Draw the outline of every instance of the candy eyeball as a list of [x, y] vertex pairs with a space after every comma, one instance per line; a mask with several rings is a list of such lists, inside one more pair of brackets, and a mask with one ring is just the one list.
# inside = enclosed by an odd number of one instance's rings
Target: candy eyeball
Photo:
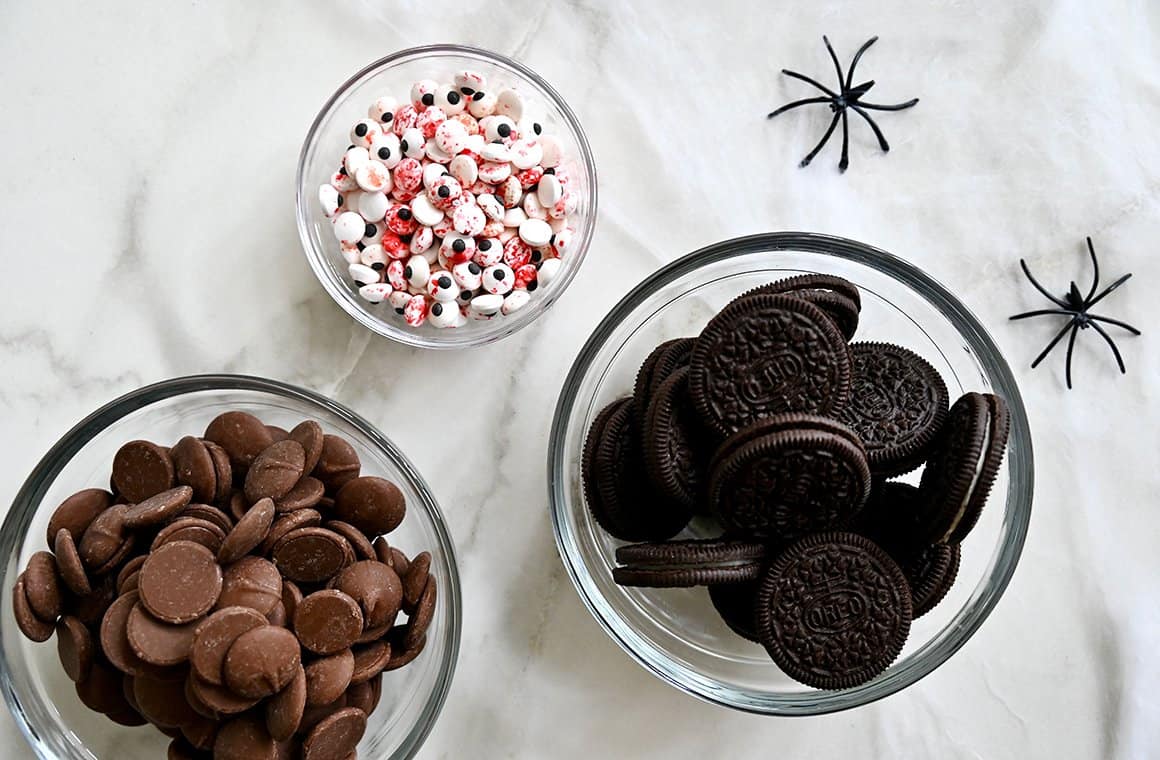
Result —
[[447, 116], [453, 116], [463, 112], [466, 107], [466, 99], [462, 93], [455, 87], [449, 84], [439, 85], [435, 92], [434, 105], [442, 109]]
[[495, 113], [497, 102], [497, 97], [494, 93], [482, 91], [477, 91], [473, 93], [467, 105], [468, 113], [476, 119], [482, 119], [491, 116]]
[[352, 128], [350, 132], [350, 140], [354, 145], [365, 148], [369, 147], [377, 136], [382, 135], [382, 129], [379, 123], [371, 119], [363, 119], [356, 123]]
[[406, 290], [394, 289], [387, 298], [387, 302], [399, 315], [403, 315], [405, 307], [411, 299], [411, 295]]
[[488, 293], [502, 295], [511, 291], [514, 286], [514, 272], [505, 264], [501, 263], [485, 268], [482, 275], [482, 286]]
[[366, 222], [357, 212], [347, 211], [337, 215], [333, 220], [334, 234], [340, 243], [354, 244], [361, 241], [365, 228]]
[[463, 124], [455, 119], [441, 123], [434, 132], [434, 139], [441, 150], [451, 156], [455, 156], [465, 149], [468, 136], [467, 131]]
[[399, 235], [409, 235], [414, 233], [419, 226], [410, 207], [401, 203], [394, 203], [384, 212], [384, 218], [387, 228]]
[[370, 159], [369, 151], [365, 147], [355, 146], [350, 148], [344, 153], [343, 162], [343, 166], [347, 175], [353, 178], [358, 169], [365, 165]]
[[348, 266], [348, 272], [356, 286], [360, 288], [367, 284], [377, 283], [381, 281], [381, 276], [379, 272], [371, 268], [360, 263], [355, 263]]
[[475, 297], [471, 300], [469, 308], [472, 313], [481, 317], [486, 318], [493, 316], [499, 312], [502, 307], [504, 300], [502, 296], [497, 294], [482, 294]]
[[474, 237], [463, 235], [450, 231], [444, 238], [440, 246], [440, 255], [452, 265], [468, 261], [476, 255], [478, 248]]
[[510, 120], [517, 121], [521, 120], [523, 116], [524, 106], [522, 97], [515, 90], [509, 89], [505, 89], [500, 91], [497, 97], [496, 113], [509, 118]]
[[466, 95], [471, 95], [480, 90], [486, 87], [486, 77], [481, 73], [470, 70], [462, 70], [454, 74], [453, 80], [456, 87]]
[[401, 137], [406, 130], [415, 127], [418, 120], [419, 113], [414, 106], [408, 103], [396, 110], [394, 118], [391, 124], [391, 128], [394, 134]]
[[378, 222], [382, 220], [390, 207], [390, 202], [385, 193], [381, 192], [370, 192], [361, 194], [359, 198], [358, 211], [368, 222]]
[[453, 202], [461, 196], [463, 192], [462, 187], [458, 181], [448, 173], [439, 177], [427, 190], [427, 197], [436, 207], [446, 211], [452, 208]]
[[390, 125], [394, 118], [395, 111], [398, 109], [398, 101], [393, 97], [385, 96], [377, 99], [368, 109], [368, 117], [376, 122], [385, 125]]
[[423, 158], [425, 151], [425, 147], [426, 141], [421, 130], [416, 127], [411, 127], [403, 132], [400, 141], [400, 149], [405, 156], [417, 160]]
[[393, 181], [391, 171], [380, 162], [374, 160], [370, 160], [355, 172], [355, 178], [358, 185], [365, 192], [375, 192], [390, 193]]
[[464, 321], [458, 307], [453, 300], [447, 302], [437, 301], [430, 305], [427, 316], [427, 320], [436, 328], [449, 328], [458, 326]]
[[365, 246], [360, 253], [360, 259], [359, 263], [369, 267], [378, 272], [384, 271], [388, 263], [386, 254], [382, 246], [376, 243]]
[[427, 286], [427, 290], [428, 294], [437, 301], [449, 302], [455, 300], [460, 290], [451, 273], [445, 270], [434, 270], [430, 275]]
[[364, 247], [378, 243], [382, 236], [387, 230], [381, 222], [375, 223], [367, 222], [364, 227], [364, 233], [361, 242]]
[[393, 289], [386, 283], [370, 283], [359, 288], [359, 295], [366, 301], [373, 304], [381, 303], [385, 300], [393, 293]]
[[538, 278], [542, 286], [547, 287], [558, 275], [562, 264], [561, 260], [557, 258], [551, 258], [543, 261], [540, 265], [538, 272]]
[[502, 115], [497, 115], [490, 120], [484, 128], [484, 134], [485, 138], [488, 142], [492, 142], [496, 140], [505, 140], [511, 137], [518, 131], [515, 122], [509, 117]]
[[389, 169], [393, 169], [403, 157], [399, 137], [390, 132], [378, 136], [371, 144], [368, 150], [371, 158], [380, 161]]
[[531, 139], [535, 139], [542, 135], [544, 130], [543, 125], [538, 119], [526, 117], [518, 122], [518, 127], [519, 134], [523, 137]]
[[406, 264], [403, 274], [409, 285], [421, 289], [427, 286], [430, 275], [430, 264], [422, 255], [416, 255], [411, 257]]
[[501, 243], [497, 240], [489, 238], [485, 238], [478, 241], [476, 248], [478, 249], [472, 259], [477, 264], [482, 267], [490, 267], [502, 261], [503, 257], [503, 248]]
[[332, 185], [328, 183], [320, 186], [318, 194], [320, 205], [322, 206], [324, 213], [328, 218], [334, 216], [340, 207], [341, 203], [341, 196], [338, 190]]
[[410, 252], [414, 254], [422, 254], [431, 249], [434, 243], [434, 235], [430, 227], [420, 227], [411, 237], [410, 246]]
[[456, 283], [462, 290], [473, 291], [481, 287], [482, 281], [482, 269], [478, 264], [473, 261], [466, 261], [454, 265], [452, 269], [452, 275]]
[[448, 167], [450, 172], [460, 183], [464, 187], [470, 187], [474, 185], [478, 178], [478, 166], [475, 160], [470, 155], [462, 154], [452, 159]]
[[421, 113], [415, 127], [421, 130], [425, 139], [429, 139], [433, 137], [437, 127], [446, 121], [447, 117], [445, 113], [439, 107], [432, 107]]
[[410, 98], [412, 106], [418, 111], [422, 111], [431, 106], [435, 105], [435, 93], [439, 86], [434, 80], [426, 79], [414, 83], [411, 88], [410, 93]]
[[531, 297], [527, 290], [517, 290], [508, 295], [505, 299], [501, 308], [501, 313], [506, 316], [511, 314], [527, 305], [530, 301]]

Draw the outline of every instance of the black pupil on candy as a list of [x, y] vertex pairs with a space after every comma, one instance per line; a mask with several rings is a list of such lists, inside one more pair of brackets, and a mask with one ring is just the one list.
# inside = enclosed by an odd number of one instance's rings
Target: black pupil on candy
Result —
[[482, 91], [476, 91], [473, 96], [473, 99], [478, 101], [484, 98], [486, 94]]
[[382, 122], [387, 123], [393, 120], [393, 113], [387, 112], [382, 115], [381, 120]]
[[538, 285], [537, 281], [533, 280], [526, 285], [526, 289], [529, 293], [535, 291]]
[[539, 262], [542, 257], [541, 253], [537, 250], [533, 250], [531, 257], [531, 262]]
[[376, 225], [369, 223], [365, 227], [365, 237], [372, 237], [376, 234], [377, 230]]
[[437, 193], [441, 198], [445, 198], [449, 197], [451, 191], [448, 186], [443, 186], [438, 189]]
[[449, 289], [452, 284], [450, 277], [443, 276], [438, 281], [438, 286], [444, 289]]
[[471, 291], [467, 290], [462, 290], [460, 293], [460, 299], [466, 301], [471, 299], [472, 295]]
[[398, 210], [397, 215], [399, 219], [406, 221], [411, 219], [412, 213], [410, 209], [404, 207]]
[[400, 140], [400, 145], [401, 151], [406, 152], [409, 150], [409, 146], [408, 141], [404, 140]]
[[480, 251], [486, 251], [490, 250], [492, 244], [490, 240], [485, 239], [479, 242], [478, 247]]
[[385, 268], [385, 264], [381, 262], [375, 262], [370, 267], [376, 271], [381, 271]]
[[544, 169], [544, 174], [546, 175], [550, 175], [548, 174], [554, 175], [555, 173], [555, 168], [551, 168]]
[[470, 262], [467, 267], [469, 272], [473, 275], [479, 274], [479, 269], [478, 265], [473, 262]]
[[452, 243], [452, 247], [454, 251], [458, 253], [462, 253], [466, 248], [465, 242], [461, 239], [457, 239]]
[[428, 106], [432, 106], [434, 103], [434, 94], [428, 93], [422, 96], [421, 100], [424, 105]]
[[391, 153], [389, 147], [383, 147], [378, 150], [378, 155], [380, 158], [385, 160], [390, 158]]
[[355, 283], [357, 287], [364, 287], [366, 283], [356, 280], [355, 279]]
[[436, 302], [431, 308], [431, 313], [435, 316], [441, 316], [443, 309], [442, 304]]
[[365, 249], [365, 244], [360, 241], [356, 243], [357, 250], [361, 251]]
[[474, 94], [473, 88], [467, 87], [462, 87], [461, 92], [465, 95], [470, 96]]
[[342, 195], [338, 195], [336, 199], [336, 205], [340, 207], [344, 204], [344, 199]]
[[533, 130], [536, 135], [540, 135], [542, 131], [542, 126], [538, 123], [534, 123], [533, 126]]
[[404, 270], [404, 277], [408, 280], [412, 278], [413, 274], [412, 268], [408, 265]]
[[498, 269], [493, 272], [493, 278], [496, 280], [503, 280], [505, 277], [505, 273], [502, 269]]
[[366, 135], [368, 131], [368, 126], [364, 123], [359, 123], [355, 128], [355, 134], [361, 137]]
[[507, 137], [510, 135], [511, 129], [510, 125], [504, 123], [497, 126], [497, 133], [502, 137]]
[[453, 91], [447, 94], [447, 100], [450, 104], [455, 105], [460, 102], [460, 94]]
[[395, 310], [397, 314], [401, 315], [405, 314], [405, 309], [403, 308], [396, 308]]

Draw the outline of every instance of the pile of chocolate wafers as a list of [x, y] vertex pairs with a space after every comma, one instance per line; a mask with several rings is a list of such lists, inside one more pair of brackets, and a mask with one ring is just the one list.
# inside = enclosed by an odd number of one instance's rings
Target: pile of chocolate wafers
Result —
[[[671, 587], [706, 586], [714, 607], [735, 633], [762, 644], [785, 674], [820, 689], [844, 689], [868, 681], [886, 669], [900, 654], [913, 621], [941, 602], [957, 576], [961, 543], [978, 519], [1005, 452], [1010, 419], [1004, 400], [991, 394], [967, 393], [951, 405], [946, 384], [934, 366], [910, 349], [887, 343], [852, 342], [862, 313], [859, 288], [842, 278], [808, 273], [744, 292], [719, 312], [698, 336], [663, 342], [642, 362], [632, 396], [615, 401], [599, 412], [589, 430], [583, 455], [584, 496], [597, 523], [613, 537], [635, 543], [618, 548], [614, 580], [624, 586]], [[720, 534], [717, 538], [674, 540], [695, 519], [699, 535]], [[892, 480], [922, 468], [918, 486]]]

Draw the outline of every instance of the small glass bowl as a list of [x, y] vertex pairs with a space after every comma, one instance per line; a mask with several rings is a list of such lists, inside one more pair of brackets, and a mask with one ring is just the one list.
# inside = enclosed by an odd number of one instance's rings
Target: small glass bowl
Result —
[[[318, 280], [340, 307], [369, 330], [402, 343], [425, 348], [450, 349], [483, 345], [504, 338], [533, 322], [548, 309], [567, 288], [584, 259], [594, 231], [597, 208], [597, 176], [592, 152], [577, 118], [560, 94], [537, 74], [519, 62], [496, 53], [472, 47], [444, 44], [405, 49], [374, 62], [343, 83], [323, 106], [307, 134], [298, 162], [296, 209], [298, 228], [305, 254]], [[534, 292], [531, 301], [517, 312], [485, 321], [470, 320], [459, 328], [438, 329], [426, 324], [418, 328], [408, 327], [387, 303], [371, 304], [360, 297], [348, 273], [330, 224], [318, 203], [318, 190], [339, 167], [353, 124], [367, 116], [367, 109], [379, 96], [392, 95], [404, 102], [414, 82], [426, 78], [444, 82], [459, 68], [480, 71], [491, 82], [517, 89], [525, 98], [525, 115], [530, 111], [544, 126], [544, 132], [559, 139], [565, 151], [561, 166], [568, 170], [578, 202], [576, 212], [569, 217], [575, 231], [570, 251], [562, 260], [561, 269], [551, 284]]]
[[44, 456], [20, 490], [0, 530], [0, 550], [7, 558], [0, 575], [3, 609], [0, 613], [0, 682], [9, 710], [37, 755], [45, 760], [80, 759], [154, 760], [165, 756], [169, 739], [153, 727], [123, 728], [83, 706], [59, 662], [54, 639], [39, 645], [24, 638], [15, 625], [12, 609], [12, 586], [33, 552], [44, 549], [46, 523], [58, 504], [75, 490], [107, 484], [113, 455], [123, 443], [138, 438], [172, 443], [187, 434], [199, 434], [213, 417], [228, 409], [252, 411], [267, 423], [289, 428], [306, 418], [316, 420], [326, 432], [344, 436], [360, 454], [364, 473], [382, 476], [397, 484], [406, 498], [407, 514], [401, 526], [390, 535], [390, 541], [411, 555], [426, 549], [432, 556], [431, 571], [438, 581], [439, 597], [425, 650], [408, 666], [383, 675], [382, 701], [370, 717], [359, 749], [361, 758], [412, 758], [432, 728], [448, 693], [458, 654], [461, 630], [461, 597], [454, 548], [441, 513], [426, 483], [395, 445], [368, 422], [340, 404], [312, 392], [269, 380], [246, 376], [206, 375], [169, 380], [134, 391], [104, 406], [75, 426]]
[[[705, 247], [661, 269], [627, 295], [598, 326], [575, 361], [559, 399], [551, 433], [548, 461], [551, 511], [558, 548], [579, 595], [608, 634], [636, 660], [665, 681], [698, 698], [741, 710], [772, 715], [815, 715], [859, 706], [906, 688], [937, 668], [971, 637], [996, 604], [1016, 568], [1029, 523], [1033, 483], [1032, 447], [1025, 409], [1009, 367], [980, 323], [947, 289], [910, 264], [887, 253], [853, 241], [812, 234], [786, 232], [740, 238]], [[959, 579], [941, 605], [913, 623], [904, 652], [890, 668], [868, 683], [842, 691], [819, 691], [800, 684], [783, 674], [761, 647], [730, 632], [714, 610], [704, 589], [624, 589], [610, 577], [618, 541], [607, 535], [591, 517], [583, 496], [580, 461], [586, 434], [597, 412], [614, 399], [631, 395], [635, 373], [649, 351], [665, 339], [695, 335], [730, 300], [752, 287], [799, 273], [827, 273], [845, 277], [860, 287], [863, 306], [856, 341], [889, 341], [916, 351], [940, 370], [953, 400], [967, 390], [994, 392], [1006, 399], [1012, 415], [1008, 452], [980, 521], [964, 542]], [[680, 537], [712, 537], [695, 521]]]

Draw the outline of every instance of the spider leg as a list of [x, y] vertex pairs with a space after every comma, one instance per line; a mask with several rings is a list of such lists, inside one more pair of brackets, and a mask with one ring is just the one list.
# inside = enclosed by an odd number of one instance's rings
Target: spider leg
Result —
[[832, 134], [840, 118], [841, 113], [836, 113], [833, 118], [827, 130], [821, 140], [817, 145], [799, 164], [800, 169], [808, 166], [813, 159], [824, 146]]
[[1127, 330], [1135, 335], [1142, 335], [1141, 331], [1134, 327], [1122, 321], [1097, 315], [1088, 314], [1087, 316], [1091, 320], [1102, 322], [1120, 327]]
[[787, 76], [803, 81], [812, 85], [833, 98], [839, 97], [837, 93], [813, 79], [799, 73], [791, 71], [783, 68], [782, 73]]
[[1047, 309], [1043, 310], [1038, 310], [1022, 313], [1010, 317], [1009, 320], [1018, 320], [1026, 318], [1041, 316], [1054, 315], [1074, 316], [1079, 313], [1072, 310]]
[[842, 151], [839, 166], [840, 171], [843, 172], [847, 171], [849, 161], [848, 156], [849, 136], [848, 131], [848, 116], [847, 112], [844, 108], [841, 113], [842, 131]]
[[858, 105], [851, 104], [851, 108], [857, 113], [869, 124], [878, 140], [880, 148], [884, 152], [888, 152], [890, 148], [889, 144], [878, 126], [870, 116]]
[[847, 74], [846, 89], [849, 89], [853, 79], [855, 69], [862, 55], [878, 40], [878, 36], [874, 36], [861, 46], [854, 56]]
[[814, 104], [828, 103], [832, 102], [832, 98], [828, 97], [815, 97], [794, 101], [783, 106], [769, 113], [766, 117], [771, 119], [780, 114], [803, 105]]
[[866, 94], [876, 84], [876, 80], [868, 80], [860, 84], [855, 87], [846, 89], [845, 94], [847, 100], [852, 102], [857, 100]]
[[1032, 369], [1036, 368], [1067, 333], [1069, 329], [1074, 327], [1078, 328], [1073, 320], [1064, 325], [1062, 329], [1051, 341], [1047, 346], [1033, 361], [1031, 365]]
[[1099, 279], [1099, 270], [1098, 263], [1091, 239], [1089, 235], [1086, 240], [1093, 266], [1093, 283], [1084, 302], [1089, 302], [1095, 293], [1098, 287]]
[[1111, 338], [1107, 333], [1100, 325], [1093, 322], [1091, 326], [1099, 333], [1112, 349], [1119, 368], [1122, 374], [1126, 374], [1126, 369], [1120, 353], [1118, 349]]
[[1032, 275], [1024, 259], [1020, 259], [1020, 264], [1024, 273], [1028, 279], [1039, 292], [1053, 302], [1065, 309], [1069, 309], [1070, 305], [1065, 301], [1055, 296], [1045, 289]]
[[1075, 339], [1079, 329], [1079, 323], [1074, 323], [1069, 340], [1066, 359], [1066, 382], [1068, 390], [1072, 389], [1071, 370], [1072, 359]]
[[839, 88], [846, 89], [844, 86], [845, 78], [842, 68], [836, 55], [826, 35], [823, 35], [823, 40], [835, 67], [837, 74], [837, 79]]
[[919, 101], [918, 97], [902, 103], [892, 105], [874, 104], [860, 101], [860, 105], [865, 108], [872, 110], [889, 111], [899, 111], [915, 106]]
[[1084, 307], [1089, 308], [1097, 303], [1129, 279], [1133, 275], [1129, 273], [1120, 278], [1114, 282], [1094, 298], [1087, 301]]

